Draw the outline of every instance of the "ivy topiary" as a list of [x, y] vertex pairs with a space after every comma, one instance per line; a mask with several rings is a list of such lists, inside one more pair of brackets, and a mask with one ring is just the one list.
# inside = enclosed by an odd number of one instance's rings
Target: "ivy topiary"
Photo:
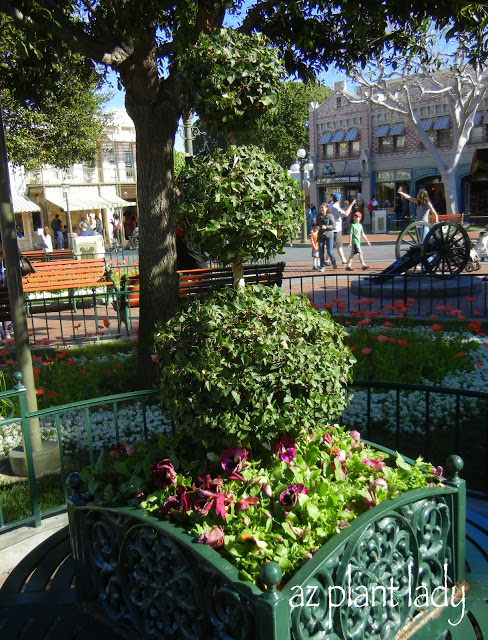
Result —
[[301, 208], [295, 204], [301, 200], [297, 183], [289, 178], [286, 172], [265, 152], [255, 147], [241, 147], [231, 146], [226, 151], [218, 150], [209, 156], [195, 158], [193, 164], [180, 174], [177, 185], [180, 195], [175, 204], [176, 224], [187, 232], [190, 242], [216, 262], [225, 265], [267, 258], [281, 251], [285, 245], [295, 239], [301, 219]]
[[332, 420], [341, 413], [346, 404], [346, 386], [355, 359], [343, 341], [344, 329], [332, 320], [328, 313], [315, 310], [305, 298], [291, 295], [277, 287], [250, 286], [240, 289], [225, 289], [194, 303], [157, 330], [155, 342], [159, 372], [159, 387], [163, 410], [170, 414], [191, 443], [202, 442], [205, 448], [219, 452], [229, 446], [244, 446], [261, 455], [282, 434], [287, 434], [294, 440], [312, 432], [317, 424]]

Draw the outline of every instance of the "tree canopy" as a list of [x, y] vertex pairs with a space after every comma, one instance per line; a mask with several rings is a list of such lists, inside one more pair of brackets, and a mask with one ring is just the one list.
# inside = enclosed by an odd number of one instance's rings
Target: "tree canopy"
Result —
[[[281, 57], [288, 71], [308, 80], [332, 63], [347, 69], [353, 61], [366, 65], [371, 56], [382, 51], [385, 41], [401, 49], [414, 47], [425, 18], [432, 18], [441, 26], [450, 25], [452, 38], [459, 29], [467, 31], [470, 56], [486, 59], [488, 51], [485, 35], [488, 19], [487, 5], [459, 2], [381, 0], [377, 3], [366, 0], [313, 0], [305, 4], [294, 1], [254, 0], [244, 6], [241, 0], [176, 0], [162, 3], [151, 0], [120, 2], [89, 0], [0, 0], [0, 13], [15, 21], [21, 43], [42, 42], [48, 37], [60, 51], [67, 47], [90, 62], [113, 68], [126, 92], [125, 103], [136, 130], [138, 169], [138, 200], [141, 244], [140, 273], [139, 381], [143, 386], [152, 382], [151, 356], [155, 323], [174, 315], [179, 303], [176, 269], [175, 226], [170, 214], [174, 193], [172, 181], [174, 139], [180, 117], [187, 106], [188, 93], [180, 81], [182, 66], [202, 35], [210, 34], [221, 28], [228, 14], [232, 14], [236, 29], [245, 35], [260, 31], [281, 49]], [[186, 71], [197, 90], [202, 76], [193, 72], [190, 64]], [[36, 67], [49, 87], [49, 64]]]
[[[300, 148], [308, 149], [309, 143], [308, 120], [310, 102], [315, 101], [321, 103], [330, 95], [331, 91], [328, 87], [312, 81], [308, 82], [294, 81], [288, 81], [280, 82], [275, 108], [272, 112], [259, 118], [248, 128], [237, 133], [235, 140], [237, 145], [246, 145], [251, 144], [264, 150], [269, 154], [284, 168], [288, 169], [296, 157], [296, 151]], [[194, 124], [197, 134], [194, 141], [194, 147], [196, 155], [204, 150], [213, 150], [217, 148], [225, 148], [225, 142], [222, 135], [206, 126], [199, 120]]]
[[0, 27], [2, 31], [0, 42], [0, 96], [3, 110], [6, 142], [9, 160], [15, 164], [22, 164], [27, 168], [47, 164], [63, 167], [67, 167], [76, 162], [93, 162], [99, 137], [104, 125], [102, 109], [107, 97], [101, 90], [103, 76], [95, 70], [93, 63], [65, 46], [55, 47], [48, 37], [38, 42], [24, 41], [17, 36], [22, 34], [11, 19], [0, 15]]

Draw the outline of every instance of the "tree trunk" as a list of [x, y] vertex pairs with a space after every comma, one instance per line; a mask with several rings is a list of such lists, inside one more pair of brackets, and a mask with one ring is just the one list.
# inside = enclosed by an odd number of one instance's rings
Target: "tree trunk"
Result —
[[137, 193], [140, 227], [139, 269], [140, 273], [140, 316], [139, 323], [137, 385], [141, 388], [148, 388], [154, 385], [156, 371], [152, 360], [154, 331], [157, 323], [166, 321], [174, 315], [179, 305], [178, 280], [176, 269], [176, 251], [174, 227], [170, 214], [173, 197], [173, 145], [180, 115], [176, 98], [168, 91], [164, 97], [154, 91], [154, 84], [146, 67], [145, 71], [137, 78], [132, 77], [126, 78], [126, 109], [134, 123], [136, 134], [137, 172]]
[[457, 214], [461, 213], [460, 209], [459, 200], [457, 189], [456, 171], [441, 172], [441, 175], [444, 185], [446, 205], [446, 214]]

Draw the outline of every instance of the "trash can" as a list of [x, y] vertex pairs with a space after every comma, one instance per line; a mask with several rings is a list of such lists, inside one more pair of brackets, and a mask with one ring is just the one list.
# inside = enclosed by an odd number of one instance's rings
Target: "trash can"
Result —
[[387, 215], [386, 210], [374, 210], [372, 213], [372, 231], [374, 234], [381, 233], [388, 233], [387, 224]]

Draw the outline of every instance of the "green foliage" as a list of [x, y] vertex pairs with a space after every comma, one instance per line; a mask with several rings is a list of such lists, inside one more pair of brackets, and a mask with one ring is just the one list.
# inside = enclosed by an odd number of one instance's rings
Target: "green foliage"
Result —
[[345, 385], [349, 380], [354, 358], [342, 340], [345, 331], [335, 323], [326, 312], [319, 313], [311, 307], [306, 299], [289, 294], [277, 287], [252, 286], [240, 291], [226, 289], [194, 303], [157, 331], [155, 341], [159, 370], [159, 385], [163, 412], [173, 416], [177, 424], [194, 443], [196, 439], [220, 450], [227, 445], [268, 446], [283, 432], [294, 438], [311, 433], [319, 422], [340, 414], [346, 403]]
[[174, 150], [174, 178], [175, 180], [184, 169], [186, 165], [185, 154], [182, 152]]
[[294, 205], [300, 198], [298, 186], [277, 163], [259, 149], [252, 147], [232, 147], [225, 152], [217, 151], [210, 156], [198, 156], [176, 183], [181, 195], [175, 205], [175, 216], [177, 225], [187, 231], [190, 242], [214, 260], [222, 264], [267, 258], [279, 252], [285, 244], [295, 239], [300, 221], [300, 208]]
[[354, 369], [354, 379], [367, 381], [371, 380], [422, 384], [426, 380], [436, 384], [448, 375], [457, 371], [470, 370], [472, 366], [469, 352], [475, 350], [478, 346], [474, 341], [468, 342], [465, 337], [455, 332], [450, 333], [431, 331], [410, 333], [402, 329], [389, 329], [373, 332], [365, 327], [354, 331], [346, 340], [357, 359]]
[[[35, 42], [31, 39], [22, 41], [21, 34], [12, 21], [0, 15], [0, 26], [2, 33], [0, 44], [0, 95], [3, 109], [6, 143], [9, 160], [16, 164], [23, 164], [27, 169], [48, 163], [60, 167], [66, 167], [75, 162], [94, 162], [98, 139], [103, 129], [104, 123], [102, 108], [108, 97], [99, 91], [102, 80], [91, 63], [65, 46], [62, 51], [56, 50], [49, 38]], [[49, 68], [49, 74], [46, 78], [45, 68]]]
[[[237, 133], [235, 138], [238, 145], [253, 145], [261, 148], [269, 154], [283, 167], [288, 169], [296, 157], [297, 148], [309, 148], [309, 133], [308, 129], [309, 105], [311, 101], [323, 102], [331, 92], [329, 88], [319, 83], [311, 82], [286, 81], [279, 84], [276, 107], [272, 112], [260, 117], [252, 126]], [[226, 147], [224, 136], [217, 131], [204, 130], [201, 135], [196, 137], [194, 143], [195, 154], [202, 152], [204, 148], [212, 150]], [[197, 121], [197, 127], [202, 128], [204, 124]]]
[[439, 470], [419, 458], [411, 465], [400, 456], [390, 458], [388, 454], [374, 449], [362, 441], [358, 432], [349, 432], [337, 425], [324, 425], [323, 421], [316, 424], [313, 433], [272, 453], [268, 451], [265, 461], [241, 448], [224, 451], [222, 447], [208, 454], [204, 462], [195, 457], [196, 451], [192, 449], [188, 459], [178, 461], [173, 457], [175, 436], [162, 437], [158, 443], [138, 443], [119, 445], [112, 451], [101, 455], [95, 466], [84, 470], [82, 476], [86, 488], [99, 502], [140, 507], [152, 515], [178, 523], [202, 542], [214, 548], [238, 568], [243, 579], [259, 583], [259, 572], [264, 562], [271, 560], [279, 564], [284, 574], [282, 584], [324, 544], [370, 508], [409, 490], [439, 484]]
[[180, 60], [180, 69], [179, 80], [182, 92], [187, 96], [189, 109], [195, 109], [206, 126], [214, 129], [220, 127], [227, 133], [234, 133], [240, 129], [248, 127], [261, 115], [270, 111], [271, 107], [276, 103], [278, 83], [284, 76], [284, 69], [275, 48], [271, 46], [271, 42], [261, 34], [245, 35], [231, 29], [221, 29], [211, 33], [202, 33], [196, 45], [187, 51]]

